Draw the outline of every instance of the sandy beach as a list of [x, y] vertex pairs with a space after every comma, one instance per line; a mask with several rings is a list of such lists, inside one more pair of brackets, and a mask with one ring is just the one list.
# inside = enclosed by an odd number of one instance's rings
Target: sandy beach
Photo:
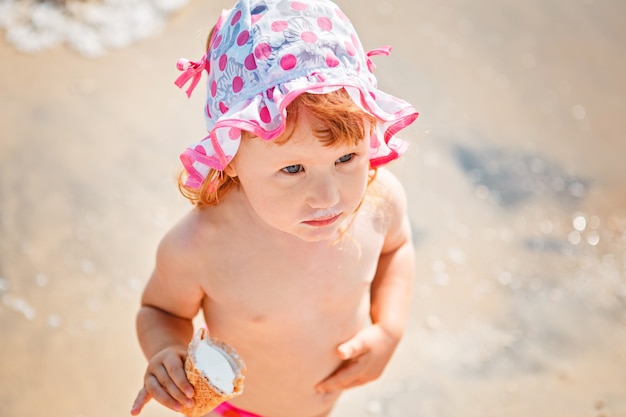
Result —
[[[345, 393], [331, 417], [626, 417], [626, 54], [625, 3], [610, 0], [494, 1], [387, 0], [370, 2], [338, 0], [360, 34], [366, 50], [392, 44], [392, 56], [376, 59], [379, 87], [409, 100], [420, 112], [419, 120], [401, 136], [413, 143], [406, 157], [390, 166], [407, 188], [418, 259], [409, 329], [381, 380]], [[0, 322], [0, 416], [95, 417], [127, 416], [143, 378], [146, 363], [135, 338], [134, 321], [141, 291], [151, 271], [156, 247], [162, 235], [190, 206], [177, 192], [174, 180], [180, 151], [206, 134], [201, 113], [203, 93], [188, 99], [173, 83], [178, 58], [199, 59], [209, 26], [230, 1], [190, 1], [170, 16], [152, 36], [88, 58], [65, 44], [32, 53], [21, 52], [5, 39], [0, 40]], [[152, 401], [142, 416], [162, 417], [177, 415]]]

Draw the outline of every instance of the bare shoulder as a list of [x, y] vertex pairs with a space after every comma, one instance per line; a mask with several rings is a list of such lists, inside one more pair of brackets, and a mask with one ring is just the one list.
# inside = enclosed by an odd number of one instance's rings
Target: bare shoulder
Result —
[[406, 193], [403, 185], [396, 175], [389, 170], [384, 168], [379, 168], [376, 177], [375, 181], [383, 191], [385, 196], [389, 201], [391, 203], [406, 205]]
[[176, 224], [165, 235], [159, 245], [157, 253], [157, 268], [162, 266], [186, 272], [186, 276], [194, 277], [199, 276], [203, 278], [207, 275], [202, 273], [208, 266], [216, 260], [211, 257], [220, 252], [217, 250], [224, 240], [224, 235], [227, 231], [229, 221], [223, 213], [228, 212], [218, 205], [209, 207], [194, 207]]
[[207, 265], [211, 260], [206, 254], [210, 254], [211, 238], [214, 234], [211, 231], [211, 214], [204, 209], [194, 208], [166, 233], [158, 245], [154, 269], [143, 295], [142, 300], [143, 305], [150, 305], [169, 312], [178, 316], [191, 318], [196, 314], [206, 293]]
[[371, 189], [370, 193], [375, 204], [385, 217], [392, 221], [396, 218], [404, 216], [406, 211], [406, 193], [403, 185], [396, 175], [387, 169], [379, 168], [373, 184], [371, 184]]
[[167, 257], [174, 256], [178, 258], [184, 258], [197, 256], [197, 252], [202, 252], [204, 246], [211, 243], [207, 239], [214, 235], [212, 227], [215, 223], [212, 219], [211, 208], [202, 208], [194, 207], [177, 223], [168, 231], [160, 242], [158, 254]]
[[405, 240], [410, 236], [410, 226], [407, 214], [407, 200], [405, 188], [397, 176], [387, 169], [383, 168], [379, 168], [374, 182], [372, 185], [374, 195], [373, 199], [378, 200], [377, 204], [377, 210], [384, 219], [384, 223], [386, 226], [386, 247], [393, 247]]

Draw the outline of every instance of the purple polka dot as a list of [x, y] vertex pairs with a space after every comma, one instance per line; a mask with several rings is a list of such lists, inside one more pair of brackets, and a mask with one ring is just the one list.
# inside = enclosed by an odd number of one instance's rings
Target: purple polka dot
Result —
[[219, 61], [219, 69], [223, 72], [226, 67], [226, 66], [228, 58], [226, 54], [224, 54], [220, 56]]
[[244, 85], [244, 83], [243, 79], [239, 76], [235, 76], [233, 79], [232, 84], [232, 88], [234, 93], [239, 93], [242, 89]]
[[333, 30], [332, 29], [332, 21], [327, 17], [322, 16], [317, 19], [317, 23], [320, 29], [327, 31]]
[[291, 7], [293, 10], [300, 11], [304, 10], [308, 7], [307, 6], [305, 3], [298, 1], [294, 1], [291, 3]]
[[318, 39], [317, 35], [315, 33], [308, 31], [304, 31], [306, 32], [302, 32], [301, 36], [302, 40], [308, 43], [315, 43]]
[[193, 149], [198, 153], [206, 156], [206, 152], [205, 148], [201, 145], [198, 145]]
[[210, 46], [214, 49], [217, 48], [220, 44], [222, 40], [222, 35], [218, 35], [215, 39], [213, 43], [214, 44]]
[[231, 140], [236, 140], [240, 138], [240, 130], [236, 128], [230, 128], [228, 132], [228, 135]]
[[223, 115], [224, 114], [230, 109], [223, 103], [223, 102], [219, 102], [219, 108]]
[[215, 80], [213, 80], [211, 84], [211, 94], [214, 98], [216, 96], [217, 90], [217, 84]]
[[271, 54], [271, 46], [267, 43], [262, 43], [258, 45], [257, 45], [254, 50], [254, 56], [258, 59], [262, 60], [263, 59], [268, 59]]
[[256, 61], [254, 56], [252, 53], [245, 58], [244, 62], [245, 68], [251, 71], [256, 69], [257, 67]]
[[285, 30], [288, 26], [288, 22], [287, 22], [283, 20], [279, 20], [272, 22], [271, 29], [275, 32], [280, 32]]
[[240, 19], [242, 14], [241, 10], [238, 10], [233, 17], [231, 21], [231, 26], [234, 26]]
[[335, 67], [339, 65], [339, 61], [338, 58], [331, 53], [329, 52], [326, 56], [326, 64], [330, 67]]
[[247, 43], [250, 37], [250, 34], [248, 30], [245, 30], [239, 34], [237, 38], [237, 43], [240, 47], [241, 46]]
[[268, 99], [273, 100], [274, 87], [270, 87], [270, 88], [266, 90], [266, 94]]
[[262, 14], [258, 14], [256, 15], [252, 15], [251, 18], [251, 23], [254, 24], [259, 20], [260, 20], [263, 15]]
[[263, 107], [260, 111], [260, 118], [264, 123], [268, 123], [271, 122], [271, 115], [268, 108], [267, 107]]
[[375, 96], [374, 92], [370, 91], [369, 93], [371, 97], [375, 100], [376, 100], [376, 94]]
[[287, 71], [292, 69], [296, 66], [297, 62], [297, 58], [292, 54], [285, 54], [280, 60], [280, 65], [283, 70]]
[[212, 117], [209, 105], [208, 104], [205, 106], [205, 110], [207, 117], [212, 118]]

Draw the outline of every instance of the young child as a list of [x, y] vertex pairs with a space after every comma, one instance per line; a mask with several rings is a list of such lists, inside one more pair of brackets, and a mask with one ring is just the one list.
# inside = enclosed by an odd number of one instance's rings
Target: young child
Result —
[[194, 393], [182, 367], [193, 332], [192, 320], [201, 309], [209, 333], [234, 347], [247, 365], [244, 394], [214, 409], [210, 416], [326, 417], [343, 390], [372, 381], [382, 373], [404, 332], [411, 291], [414, 253], [403, 188], [391, 173], [378, 167], [400, 156], [407, 144], [393, 135], [414, 121], [418, 114], [408, 103], [377, 90], [370, 55], [388, 54], [388, 47], [365, 53], [351, 23], [335, 4], [328, 0], [241, 0], [230, 10], [224, 12], [210, 35], [207, 54], [198, 62], [180, 61], [179, 87], [190, 83], [189, 95], [204, 72], [208, 77], [205, 113], [209, 135], [180, 155], [185, 169], [180, 181], [181, 190], [195, 206], [164, 238], [157, 252], [156, 267], [144, 291], [137, 319], [138, 338], [148, 361], [144, 384], [130, 413], [136, 416], [151, 398], [174, 410], [193, 404]]

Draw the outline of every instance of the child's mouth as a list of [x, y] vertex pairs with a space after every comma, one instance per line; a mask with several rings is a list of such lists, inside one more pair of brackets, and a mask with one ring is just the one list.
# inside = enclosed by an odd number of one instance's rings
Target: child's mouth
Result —
[[327, 215], [304, 221], [302, 222], [305, 224], [312, 226], [319, 227], [326, 226], [332, 224], [336, 221], [341, 217], [341, 213], [336, 213], [338, 214]]

